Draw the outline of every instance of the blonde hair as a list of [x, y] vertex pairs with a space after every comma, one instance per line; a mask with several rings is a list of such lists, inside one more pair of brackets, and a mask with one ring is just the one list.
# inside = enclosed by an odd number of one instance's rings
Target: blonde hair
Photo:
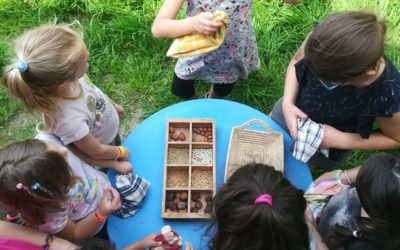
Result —
[[[81, 56], [79, 52], [84, 45], [81, 35], [65, 25], [45, 25], [26, 32], [15, 41], [15, 57], [10, 65], [6, 66], [5, 72], [3, 78], [3, 84], [9, 90], [12, 95], [21, 100], [29, 112], [39, 112], [43, 114], [45, 128], [48, 129], [52, 127], [54, 123], [54, 116], [57, 109], [57, 97], [53, 95], [51, 89], [60, 84], [67, 81], [73, 81], [77, 78], [76, 73], [78, 69]], [[16, 65], [22, 62], [26, 62], [28, 68], [22, 70]]]

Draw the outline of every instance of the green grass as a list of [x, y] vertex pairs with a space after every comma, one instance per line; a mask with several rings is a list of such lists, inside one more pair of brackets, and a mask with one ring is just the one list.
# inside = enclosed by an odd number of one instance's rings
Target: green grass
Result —
[[[162, 1], [156, 0], [0, 0], [0, 68], [3, 69], [10, 59], [13, 39], [27, 29], [46, 23], [70, 23], [77, 20], [82, 24], [85, 42], [90, 52], [90, 66], [88, 74], [97, 85], [114, 100], [124, 106], [128, 114], [123, 123], [129, 123], [133, 112], [139, 109], [143, 112], [142, 119], [180, 100], [171, 93], [170, 88], [175, 61], [165, 56], [166, 52], [171, 40], [153, 38], [150, 29], [154, 18]], [[399, 47], [400, 27], [399, 19], [400, 9], [400, 0], [383, 1], [363, 0], [304, 0], [304, 4], [295, 6], [284, 4], [279, 0], [255, 0], [252, 16], [257, 38], [262, 69], [250, 75], [249, 79], [239, 82], [229, 99], [249, 105], [267, 114], [282, 94], [285, 71], [290, 59], [312, 27], [314, 22], [320, 20], [334, 10], [363, 9], [377, 10], [389, 23], [387, 54], [400, 67]], [[12, 99], [3, 88], [0, 88], [0, 146], [18, 140], [31, 137], [35, 132], [34, 125], [36, 121], [23, 122], [25, 116], [17, 116], [24, 110], [22, 106]], [[374, 152], [357, 152], [350, 157], [348, 165], [357, 165]], [[202, 94], [208, 90], [209, 84], [201, 81], [198, 87]], [[183, 10], [179, 15], [183, 17]]]

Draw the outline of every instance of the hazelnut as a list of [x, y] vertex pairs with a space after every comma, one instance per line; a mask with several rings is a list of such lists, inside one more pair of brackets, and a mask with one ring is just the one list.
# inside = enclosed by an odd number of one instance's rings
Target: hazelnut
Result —
[[210, 127], [206, 129], [208, 130], [206, 131], [211, 132], [212, 130], [212, 128]]
[[180, 197], [180, 198], [182, 201], [186, 201], [188, 197], [188, 193], [186, 192], [181, 192]]
[[185, 134], [182, 132], [180, 133], [178, 138], [180, 139], [178, 140], [184, 141], [186, 138]]
[[169, 131], [171, 134], [175, 133], [175, 128], [171, 126], [169, 127]]

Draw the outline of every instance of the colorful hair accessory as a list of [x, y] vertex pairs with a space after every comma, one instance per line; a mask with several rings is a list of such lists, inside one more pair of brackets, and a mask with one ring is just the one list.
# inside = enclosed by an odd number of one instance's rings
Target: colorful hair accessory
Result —
[[7, 214], [6, 217], [9, 222], [12, 222], [15, 218], [15, 217], [9, 214]]
[[21, 73], [23, 73], [27, 71], [29, 67], [28, 63], [26, 61], [22, 60], [20, 61], [18, 61], [15, 65], [16, 69], [17, 67]]
[[53, 193], [42, 186], [41, 187], [40, 183], [37, 182], [31, 185], [30, 186], [31, 189], [33, 190], [37, 190], [39, 189], [44, 192], [51, 196], [53, 196]]
[[20, 189], [25, 189], [26, 191], [26, 187], [21, 183], [18, 183], [16, 186], [17, 189], [22, 190]]
[[263, 194], [259, 196], [258, 196], [255, 201], [255, 205], [256, 204], [264, 203], [270, 206], [272, 206], [272, 196], [268, 194]]
[[16, 188], [20, 190], [24, 190], [30, 194], [31, 195], [36, 197], [36, 195], [27, 187], [23, 184], [22, 183], [18, 183], [16, 186]]

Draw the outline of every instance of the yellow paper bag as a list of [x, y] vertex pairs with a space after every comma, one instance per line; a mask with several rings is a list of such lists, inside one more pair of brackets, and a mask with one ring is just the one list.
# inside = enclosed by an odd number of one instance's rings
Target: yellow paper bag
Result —
[[197, 55], [209, 52], [214, 50], [220, 47], [224, 41], [228, 22], [228, 18], [227, 14], [223, 11], [215, 11], [213, 21], [218, 21], [224, 24], [212, 35], [196, 34], [186, 35], [182, 37], [176, 38], [170, 47], [167, 53], [167, 56], [177, 58], [190, 56]]

